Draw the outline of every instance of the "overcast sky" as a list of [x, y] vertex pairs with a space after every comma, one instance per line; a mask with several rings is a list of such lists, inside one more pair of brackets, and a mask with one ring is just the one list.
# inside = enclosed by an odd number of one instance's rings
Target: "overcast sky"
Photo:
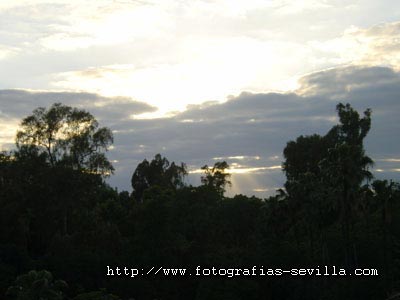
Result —
[[58, 102], [88, 110], [104, 125], [114, 131], [115, 143], [109, 154], [117, 172], [109, 179], [110, 185], [130, 191], [130, 178], [137, 164], [145, 158], [150, 159], [159, 152], [171, 161], [186, 162], [192, 172], [188, 182], [199, 183], [198, 169], [205, 164], [211, 165], [218, 160], [227, 160], [231, 167], [233, 185], [230, 194], [241, 193], [264, 197], [283, 185], [284, 177], [281, 170], [282, 152], [287, 142], [303, 134], [325, 134], [337, 121], [335, 107], [338, 102], [348, 102], [361, 112], [368, 108], [372, 108], [372, 129], [366, 141], [367, 152], [376, 162], [373, 171], [376, 177], [400, 179], [400, 2], [396, 0], [322, 1], [252, 0], [240, 1], [218, 0], [165, 0], [161, 1], [97, 0], [88, 1], [66, 0], [0, 0], [0, 151], [13, 148], [15, 132], [21, 119], [31, 113], [34, 108]]

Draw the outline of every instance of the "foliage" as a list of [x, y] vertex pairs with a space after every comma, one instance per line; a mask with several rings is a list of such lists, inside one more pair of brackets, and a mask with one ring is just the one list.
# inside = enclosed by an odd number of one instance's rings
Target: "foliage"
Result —
[[175, 189], [182, 187], [184, 183], [184, 177], [187, 175], [186, 164], [177, 165], [173, 162], [171, 163], [164, 157], [159, 154], [158, 153], [150, 163], [145, 159], [138, 165], [132, 176], [131, 182], [134, 196], [138, 201], [143, 201], [143, 194], [145, 190], [153, 186], [157, 186], [166, 188]]
[[[287, 179], [284, 188], [267, 199], [237, 195], [227, 198], [223, 194], [229, 182], [228, 162], [217, 162], [213, 167], [203, 166], [202, 186], [184, 185], [184, 177], [187, 173], [185, 164], [177, 165], [158, 154], [151, 162], [145, 160], [138, 165], [132, 177], [133, 194], [125, 191], [119, 193], [108, 185], [85, 161], [77, 163], [73, 156], [79, 153], [92, 153], [87, 146], [93, 142], [97, 124], [90, 133], [82, 127], [83, 148], [74, 147], [76, 140], [65, 138], [69, 121], [68, 115], [76, 110], [60, 105], [35, 111], [17, 138], [19, 145], [18, 152], [0, 154], [0, 294], [10, 299], [102, 299], [308, 299], [385, 299], [400, 291], [400, 184], [387, 180], [373, 180], [371, 171], [372, 161], [365, 152], [363, 143], [371, 127], [371, 111], [367, 109], [362, 117], [349, 105], [338, 104], [339, 123], [324, 135], [301, 136], [287, 144], [284, 150], [283, 170]], [[144, 276], [130, 277], [106, 275], [106, 265], [145, 268], [161, 266], [183, 268], [193, 271], [197, 266], [234, 268], [258, 266], [279, 268], [336, 266], [340, 268], [377, 268], [379, 276], [363, 277], [317, 276], [237, 277], [182, 277]], [[45, 268], [66, 281], [55, 280], [49, 271], [37, 271]], [[105, 138], [104, 145], [112, 140]]]
[[209, 167], [205, 164], [201, 169], [204, 171], [205, 175], [201, 177], [202, 184], [210, 188], [212, 188], [222, 195], [225, 191], [225, 187], [231, 185], [231, 182], [229, 180], [230, 174], [224, 171], [229, 168], [229, 165], [224, 161], [220, 162], [216, 162], [213, 167]]
[[16, 279], [14, 285], [8, 288], [6, 295], [13, 299], [22, 300], [39, 300], [43, 299], [54, 300], [59, 300], [64, 299], [63, 291], [67, 289], [67, 285], [65, 281], [59, 280], [54, 280], [52, 274], [46, 270], [38, 271], [32, 270], [27, 273], [20, 276]]
[[99, 128], [99, 124], [93, 116], [86, 111], [56, 103], [48, 109], [41, 107], [34, 110], [33, 114], [23, 119], [21, 126], [21, 130], [17, 131], [16, 140], [18, 149], [25, 151], [27, 147], [45, 155], [51, 166], [60, 165], [66, 166], [76, 169], [83, 169], [89, 172], [96, 172], [104, 175], [108, 175], [113, 171], [113, 167], [106, 157], [104, 153], [113, 141], [113, 135], [109, 128], [103, 127]]

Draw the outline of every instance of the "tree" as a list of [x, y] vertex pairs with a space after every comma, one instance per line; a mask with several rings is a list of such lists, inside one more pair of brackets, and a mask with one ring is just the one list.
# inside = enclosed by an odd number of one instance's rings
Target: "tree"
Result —
[[294, 141], [289, 142], [284, 150], [285, 159], [283, 166], [287, 179], [285, 186], [290, 204], [298, 213], [309, 217], [306, 226], [309, 226], [310, 240], [314, 240], [312, 223], [318, 230], [322, 226], [326, 226], [333, 221], [332, 216], [340, 219], [345, 247], [346, 262], [349, 264], [354, 262], [350, 254], [351, 250], [351, 227], [354, 215], [354, 210], [362, 182], [373, 178], [368, 168], [374, 163], [364, 152], [363, 141], [371, 128], [371, 110], [367, 109], [364, 113], [364, 117], [360, 117], [359, 113], [348, 104], [339, 103], [336, 108], [340, 123], [336, 125], [324, 136], [314, 135], [305, 137], [301, 136]]
[[150, 163], [145, 158], [137, 167], [132, 176], [131, 181], [134, 197], [139, 201], [143, 201], [143, 194], [145, 190], [153, 186], [157, 186], [167, 188], [174, 190], [183, 186], [184, 184], [184, 178], [187, 174], [186, 164], [177, 165], [173, 162], [171, 163], [164, 157], [159, 154], [158, 153]]
[[231, 182], [229, 181], [229, 177], [232, 175], [224, 171], [229, 168], [229, 166], [226, 161], [221, 161], [223, 162], [216, 162], [212, 168], [207, 166], [208, 165], [204, 165], [201, 169], [204, 170], [205, 175], [201, 177], [201, 181], [203, 185], [210, 187], [214, 189], [219, 193], [222, 195], [225, 191], [225, 187], [226, 185], [230, 186]]
[[104, 175], [109, 175], [114, 169], [105, 154], [109, 146], [113, 141], [113, 136], [111, 130], [105, 127], [100, 128], [96, 119], [88, 112], [60, 104], [55, 102], [49, 109], [42, 107], [35, 109], [31, 115], [23, 119], [21, 124], [21, 128], [17, 133], [16, 140], [17, 148], [22, 151], [27, 148], [35, 148], [40, 154], [44, 154], [49, 164], [54, 167], [59, 165]]
[[32, 270], [27, 273], [20, 276], [16, 278], [14, 285], [8, 288], [6, 295], [12, 299], [23, 300], [39, 300], [43, 299], [54, 300], [60, 300], [65, 299], [64, 292], [68, 286], [66, 282], [62, 280], [54, 280], [52, 274], [48, 271], [45, 270], [39, 271]]
[[[367, 109], [364, 113], [364, 117], [360, 118], [359, 114], [348, 104], [344, 105], [340, 102], [336, 107], [339, 117], [340, 123], [332, 128], [324, 137], [316, 134], [309, 136], [300, 136], [294, 141], [288, 142], [284, 150], [284, 154], [285, 160], [283, 164], [283, 169], [287, 178], [287, 183], [295, 183], [303, 174], [310, 173], [316, 176], [320, 176], [324, 171], [326, 174], [326, 167], [331, 167], [335, 166], [337, 170], [341, 174], [347, 170], [352, 173], [353, 180], [355, 185], [360, 185], [363, 180], [371, 178], [371, 174], [367, 169], [372, 165], [372, 161], [365, 153], [363, 146], [363, 141], [370, 129], [371, 125], [371, 110]], [[349, 169], [350, 165], [344, 167], [344, 163], [352, 164], [352, 170]], [[341, 171], [338, 169], [340, 164], [343, 168]]]
[[371, 115], [372, 111], [369, 108], [364, 111], [364, 117], [360, 119], [360, 116], [358, 112], [352, 108], [348, 102], [346, 105], [339, 103], [336, 107], [339, 116], [340, 124], [335, 126], [328, 132], [327, 137], [335, 138], [338, 144], [345, 143], [349, 145], [358, 146], [362, 146], [364, 138], [366, 137], [371, 127]]
[[394, 248], [393, 246], [395, 237], [394, 236], [392, 230], [394, 203], [396, 199], [399, 195], [400, 189], [400, 185], [392, 181], [388, 182], [387, 180], [375, 180], [372, 184], [375, 193], [375, 197], [378, 201], [378, 203], [381, 208], [382, 237], [383, 258], [384, 262], [384, 277], [385, 285], [387, 285], [388, 280], [391, 279], [394, 267], [396, 267], [388, 263], [393, 261], [393, 256], [392, 252]]
[[289, 141], [286, 146], [283, 152], [285, 159], [282, 166], [287, 178], [287, 182], [297, 181], [301, 174], [310, 173], [317, 175], [320, 173], [319, 163], [326, 156], [329, 145], [327, 139], [319, 135], [315, 134], [310, 136], [304, 136], [302, 135], [295, 140], [297, 141]]
[[[105, 154], [113, 140], [113, 136], [111, 130], [105, 127], [100, 127], [96, 119], [88, 112], [56, 103], [48, 109], [41, 107], [34, 110], [32, 114], [22, 120], [21, 125], [16, 137], [17, 150], [13, 156], [21, 167], [31, 170], [24, 184], [20, 184], [20, 188], [24, 187], [30, 191], [24, 194], [27, 199], [36, 199], [32, 201], [26, 201], [32, 212], [32, 223], [37, 226], [35, 231], [37, 235], [32, 240], [37, 247], [30, 248], [39, 255], [50, 243], [47, 239], [45, 233], [50, 233], [59, 230], [65, 235], [69, 234], [72, 228], [78, 212], [82, 213], [93, 204], [94, 194], [98, 185], [101, 184], [102, 176], [109, 176], [114, 169]], [[50, 227], [46, 219], [51, 214], [53, 223]], [[38, 167], [39, 161], [43, 164]]]
[[371, 127], [371, 110], [367, 109], [364, 113], [364, 117], [361, 119], [359, 113], [348, 104], [344, 105], [340, 102], [336, 107], [339, 117], [340, 123], [332, 128], [325, 137], [334, 142], [334, 146], [328, 149], [328, 154], [326, 158], [321, 161], [322, 177], [326, 185], [330, 186], [333, 193], [338, 195], [338, 206], [340, 213], [340, 218], [345, 245], [345, 253], [347, 266], [354, 264], [356, 260], [355, 245], [351, 246], [351, 229], [354, 219], [354, 210], [360, 189], [363, 181], [372, 179], [372, 175], [369, 171], [369, 167], [373, 165], [372, 159], [365, 154], [363, 142]]

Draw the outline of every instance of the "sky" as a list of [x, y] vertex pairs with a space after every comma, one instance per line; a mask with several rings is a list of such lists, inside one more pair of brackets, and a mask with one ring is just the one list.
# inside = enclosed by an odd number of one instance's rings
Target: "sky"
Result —
[[171, 161], [187, 163], [190, 173], [187, 183], [200, 184], [200, 167], [225, 159], [231, 167], [232, 183], [227, 195], [241, 193], [265, 198], [284, 184], [284, 175], [281, 169], [283, 149], [288, 141], [296, 139], [299, 135], [324, 134], [338, 122], [334, 106], [340, 102], [349, 103], [361, 113], [368, 108], [372, 108], [372, 128], [365, 142], [367, 154], [375, 160], [374, 177], [400, 180], [400, 17], [400, 2], [396, 0], [329, 1], [325, 0], [290, 1], [286, 0], [193, 0], [189, 1], [177, 0], [150, 1], [142, 0], [20, 0], [16, 1], [0, 0], [0, 151], [14, 148], [14, 137], [21, 119], [40, 106], [47, 107], [57, 102], [87, 110], [114, 133], [114, 145], [107, 154], [117, 171], [107, 181], [120, 190], [131, 191], [130, 179], [138, 163], [160, 153]]

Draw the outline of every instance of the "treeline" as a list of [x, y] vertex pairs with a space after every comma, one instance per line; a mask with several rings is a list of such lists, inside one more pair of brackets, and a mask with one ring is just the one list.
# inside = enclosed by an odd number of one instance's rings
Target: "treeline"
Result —
[[[132, 192], [119, 192], [106, 184], [104, 179], [114, 171], [105, 154], [113, 139], [111, 130], [101, 127], [90, 113], [56, 103], [48, 109], [40, 108], [23, 120], [16, 137], [16, 151], [0, 154], [0, 294], [9, 299], [277, 299], [394, 299], [400, 290], [400, 188], [398, 183], [385, 180], [374, 180], [370, 171], [373, 161], [365, 153], [363, 142], [371, 127], [371, 110], [366, 110], [362, 116], [349, 105], [338, 104], [339, 123], [325, 135], [300, 136], [285, 147], [283, 167], [287, 180], [283, 189], [267, 199], [237, 195], [231, 198], [223, 196], [229, 183], [229, 164], [220, 161], [211, 167], [205, 165], [200, 187], [184, 185], [187, 169], [184, 163], [177, 164], [158, 154], [151, 161], [145, 160], [137, 166], [132, 175]], [[134, 268], [169, 267], [193, 269], [197, 267], [220, 267], [309, 268], [335, 266], [351, 272], [356, 268], [373, 268], [378, 270], [378, 276], [282, 276], [195, 277], [138, 276], [134, 278], [123, 276], [106, 276], [107, 266]]]

